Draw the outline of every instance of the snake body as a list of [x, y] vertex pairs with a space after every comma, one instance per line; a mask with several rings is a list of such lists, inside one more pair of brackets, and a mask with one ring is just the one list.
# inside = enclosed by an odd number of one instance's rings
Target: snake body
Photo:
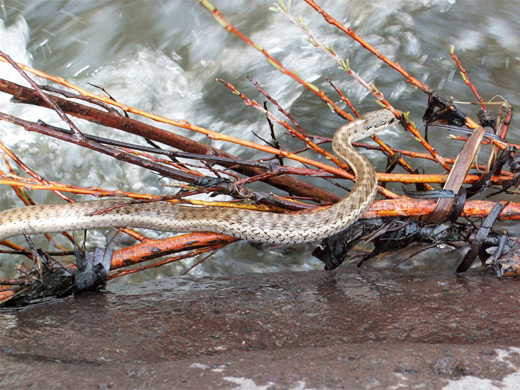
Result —
[[24, 230], [28, 234], [59, 232], [63, 231], [111, 227], [120, 227], [143, 228], [171, 232], [216, 232], [242, 239], [265, 243], [290, 245], [320, 241], [345, 229], [362, 216], [375, 198], [377, 191], [377, 179], [375, 170], [369, 161], [352, 147], [351, 141], [367, 137], [394, 124], [397, 120], [391, 112], [383, 110], [368, 113], [356, 120], [339, 128], [333, 136], [333, 149], [352, 169], [356, 176], [356, 182], [350, 194], [339, 202], [329, 207], [322, 207], [309, 212], [294, 214], [282, 214], [241, 209], [216, 207], [197, 207], [174, 204], [168, 202], [136, 203], [126, 199], [113, 199], [60, 204], [39, 205], [10, 209], [0, 212], [0, 241], [6, 238], [22, 234]]

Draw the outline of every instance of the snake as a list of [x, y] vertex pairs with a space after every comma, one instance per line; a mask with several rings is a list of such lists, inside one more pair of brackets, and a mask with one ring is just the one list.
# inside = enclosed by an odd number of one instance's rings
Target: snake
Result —
[[223, 234], [240, 239], [269, 244], [291, 245], [318, 242], [344, 230], [361, 218], [376, 197], [378, 189], [378, 182], [375, 170], [370, 161], [352, 146], [352, 142], [370, 136], [391, 126], [398, 122], [397, 117], [387, 109], [367, 113], [355, 120], [341, 127], [334, 133], [332, 144], [334, 152], [350, 166], [355, 175], [355, 183], [350, 193], [335, 204], [295, 213], [285, 213], [213, 206], [194, 206], [161, 201], [140, 203], [127, 198], [115, 198], [59, 204], [46, 204], [8, 209], [0, 212], [0, 241], [10, 237], [23, 234], [34, 234], [113, 227], [141, 228], [167, 232], [210, 232]]

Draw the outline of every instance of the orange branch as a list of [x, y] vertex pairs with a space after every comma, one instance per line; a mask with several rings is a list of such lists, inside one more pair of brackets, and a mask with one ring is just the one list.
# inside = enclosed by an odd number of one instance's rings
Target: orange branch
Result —
[[[286, 151], [280, 150], [270, 146], [257, 144], [253, 142], [219, 133], [190, 123], [183, 120], [178, 121], [144, 111], [121, 103], [102, 95], [95, 94], [75, 85], [60, 77], [52, 76], [41, 71], [22, 64], [18, 64], [19, 67], [39, 77], [51, 80], [76, 91], [82, 95], [120, 108], [125, 111], [149, 118], [155, 121], [168, 124], [204, 134], [209, 138], [213, 140], [219, 140], [233, 143], [293, 160], [316, 167], [330, 173], [347, 178], [352, 178], [352, 175], [345, 171], [320, 162], [297, 155]], [[0, 61], [5, 61], [2, 57]]]
[[[365, 213], [364, 218], [389, 217], [413, 217], [422, 216], [430, 213], [434, 210], [437, 200], [414, 199], [401, 197], [400, 199], [374, 201], [369, 210]], [[492, 201], [474, 200], [470, 200], [465, 203], [464, 210], [461, 216], [482, 218], [486, 217], [497, 203]], [[508, 206], [502, 212], [499, 217], [500, 220], [509, 220], [520, 221], [520, 203], [510, 202]]]
[[315, 94], [337, 113], [345, 119], [352, 121], [353, 117], [349, 114], [345, 112], [330, 99], [325, 94], [323, 91], [313, 84], [302, 79], [293, 71], [291, 71], [286, 68], [276, 59], [267, 52], [263, 47], [249, 39], [224, 18], [218, 9], [210, 2], [206, 0], [198, 0], [201, 5], [209, 11], [214, 19], [223, 27], [228, 31], [232, 33], [245, 43], [263, 54], [266, 58], [269, 64], [282, 73], [288, 76]]
[[328, 23], [336, 27], [351, 37], [363, 47], [385, 63], [400, 73], [412, 84], [425, 92], [430, 92], [430, 89], [426, 83], [422, 83], [407, 72], [397, 63], [390, 60], [356, 34], [352, 28], [344, 26], [319, 6], [312, 0], [305, 0], [305, 2], [311, 6], [314, 10], [321, 14]]
[[487, 109], [484, 103], [484, 99], [480, 96], [477, 90], [474, 86], [470, 80], [466, 70], [463, 68], [461, 63], [458, 58], [454, 53], [454, 47], [452, 44], [450, 51], [451, 57], [453, 58], [460, 70], [463, 81], [468, 85], [478, 100], [481, 104], [483, 110]]

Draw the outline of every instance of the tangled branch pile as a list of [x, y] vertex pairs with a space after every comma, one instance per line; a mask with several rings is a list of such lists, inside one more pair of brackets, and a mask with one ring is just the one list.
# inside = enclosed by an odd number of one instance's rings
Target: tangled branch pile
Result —
[[[173, 202], [285, 212], [310, 210], [337, 202], [341, 197], [298, 178], [302, 176], [320, 177], [324, 180], [355, 179], [348, 166], [321, 147], [328, 139], [308, 134], [286, 110], [257, 83], [253, 82], [260, 94], [269, 100], [278, 113], [248, 97], [224, 80], [218, 80], [246, 104], [266, 116], [270, 126], [282, 126], [288, 134], [302, 141], [302, 148], [292, 152], [283, 149], [275, 137], [265, 145], [225, 135], [183, 120], [166, 118], [131, 107], [106, 95], [85, 90], [63, 79], [12, 61], [7, 53], [0, 52], [1, 66], [13, 66], [32, 85], [28, 88], [0, 78], [0, 91], [13, 96], [13, 102], [41, 106], [54, 110], [63, 120], [65, 128], [58, 128], [39, 121], [29, 121], [1, 112], [0, 119], [40, 134], [91, 149], [125, 162], [143, 167], [182, 184], [182, 188], [174, 198], [85, 187], [47, 181], [0, 142], [2, 150], [27, 176], [21, 177], [13, 169], [1, 173], [0, 185], [11, 187], [26, 205], [34, 203], [28, 192], [21, 189], [52, 191], [69, 202], [68, 193], [99, 197], [122, 196], [139, 201], [167, 200]], [[464, 144], [457, 158], [443, 156], [428, 143], [427, 139], [408, 118], [394, 107], [373, 84], [366, 81], [331, 47], [321, 42], [301, 19], [292, 16], [289, 5], [281, 1], [273, 9], [298, 26], [313, 46], [324, 53], [372, 94], [380, 105], [399, 116], [402, 125], [425, 150], [421, 154], [386, 144], [374, 135], [377, 147], [357, 142], [356, 147], [375, 149], [386, 155], [389, 162], [386, 172], [378, 173], [380, 199], [375, 201], [362, 220], [344, 232], [327, 240], [314, 252], [331, 270], [341, 264], [349, 249], [362, 239], [370, 239], [376, 244], [371, 256], [419, 241], [437, 244], [442, 242], [457, 243], [463, 242], [470, 247], [457, 272], [467, 271], [478, 255], [482, 262], [491, 265], [498, 276], [519, 276], [518, 241], [490, 230], [496, 220], [520, 220], [520, 203], [470, 199], [487, 188], [497, 188], [497, 192], [514, 193], [520, 179], [520, 146], [508, 143], [506, 139], [514, 109], [504, 101], [496, 114], [490, 111], [452, 50], [452, 57], [480, 104], [479, 123], [474, 122], [452, 100], [444, 98], [366, 42], [351, 29], [344, 26], [311, 0], [305, 0], [327, 23], [343, 32], [427, 95], [428, 101], [423, 118], [427, 127], [434, 124], [466, 130], [470, 137], [452, 136]], [[205, 253], [210, 254], [236, 239], [217, 233], [191, 233], [155, 241], [135, 231], [120, 229], [138, 241], [136, 245], [110, 252], [110, 279]], [[307, 89], [343, 119], [351, 121], [360, 115], [337, 85], [329, 84], [353, 114], [348, 113], [322, 90], [287, 68], [266, 50], [239, 31], [209, 1], [199, 0], [200, 4], [229, 32], [257, 51], [276, 69]], [[264, 153], [260, 160], [245, 160], [213, 147], [128, 117], [128, 113], [205, 135], [210, 139], [235, 143]], [[39, 266], [34, 269], [21, 269], [27, 274], [20, 279], [3, 281], [8, 287], [2, 291], [5, 300], [44, 280], [42, 263], [52, 268], [57, 266], [34, 249], [29, 250], [4, 240], [3, 245], [34, 260]], [[73, 123], [72, 116], [146, 139], [148, 146], [132, 144], [86, 134]], [[200, 193], [229, 195], [234, 198], [234, 203], [192, 201], [185, 197]], [[432, 160], [445, 170], [445, 174], [418, 173], [414, 166], [416, 159]], [[276, 195], [250, 189], [247, 185], [261, 180], [289, 195]], [[417, 192], [401, 195], [386, 188], [386, 183], [416, 184]], [[487, 165], [475, 163], [481, 144], [491, 144]], [[332, 165], [302, 156], [301, 152], [311, 150], [326, 157]], [[55, 87], [38, 85], [33, 76], [53, 82]], [[160, 261], [128, 270], [130, 266], [160, 257]], [[285, 159], [299, 161], [303, 167], [291, 167], [284, 164]], [[466, 222], [469, 217], [485, 218], [481, 224]], [[200, 166], [210, 170], [212, 175], [200, 174]], [[60, 295], [72, 289], [60, 287]], [[392, 173], [399, 166], [405, 173]], [[77, 251], [78, 260], [86, 257]]]

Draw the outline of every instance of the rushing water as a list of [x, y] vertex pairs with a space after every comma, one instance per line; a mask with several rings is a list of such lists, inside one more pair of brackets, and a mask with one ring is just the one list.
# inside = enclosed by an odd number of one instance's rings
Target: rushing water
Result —
[[[257, 81], [312, 134], [330, 136], [343, 122], [311, 93], [271, 67], [262, 55], [223, 29], [197, 1], [183, 0], [56, 1], [0, 0], [0, 48], [17, 60], [92, 90], [90, 83], [103, 87], [116, 99], [129, 105], [177, 120], [183, 120], [218, 131], [258, 142], [253, 132], [268, 140], [269, 130], [263, 115], [246, 106], [215, 79], [223, 78], [255, 100], [264, 100], [245, 76]], [[416, 77], [447, 97], [453, 96], [457, 101], [475, 101], [474, 97], [461, 79], [449, 53], [451, 44], [485, 100], [499, 94], [514, 106], [519, 107], [520, 53], [520, 9], [518, 1], [451, 0], [319, 1], [322, 7]], [[302, 78], [319, 86], [334, 100], [340, 100], [328, 84], [327, 77], [334, 81], [361, 111], [377, 109], [373, 97], [324, 54], [305, 41], [300, 31], [280, 14], [269, 11], [272, 1], [236, 1], [214, 1], [226, 18], [290, 69], [295, 69]], [[0, 138], [30, 166], [47, 179], [80, 185], [158, 194], [173, 191], [154, 174], [61, 142], [26, 133], [20, 128], [0, 123]], [[375, 84], [397, 109], [411, 112], [411, 118], [419, 123], [426, 104], [426, 95], [412, 87], [397, 73], [369, 54], [351, 39], [328, 24], [303, 1], [293, 1], [292, 12], [303, 17], [314, 34], [327, 45], [331, 45], [367, 81]], [[304, 251], [254, 248], [246, 243], [237, 243], [220, 252], [194, 272], [198, 274], [321, 268], [321, 264]], [[9, 104], [9, 96], [1, 95], [0, 110], [32, 120], [41, 119], [60, 126], [56, 115], [46, 110]], [[255, 152], [233, 145], [206, 140], [204, 136], [173, 128], [180, 134], [204, 141], [237, 155], [251, 157]], [[394, 129], [382, 137], [396, 146], [422, 151], [410, 136], [395, 137], [401, 133]], [[460, 148], [459, 144], [446, 141], [446, 132], [440, 131], [430, 138], [446, 157]], [[0, 210], [20, 204], [11, 189], [4, 187], [1, 191]], [[181, 273], [190, 261], [148, 273], [148, 277]], [[20, 82], [19, 76], [7, 65], [0, 63], [0, 76]], [[302, 147], [277, 128], [280, 140], [290, 149]], [[82, 131], [103, 134], [108, 131], [77, 120]], [[33, 195], [38, 202], [58, 201], [53, 195], [39, 192]], [[384, 167], [384, 159], [372, 152], [369, 157], [376, 160], [379, 168]], [[414, 167], [433, 167], [427, 163], [413, 160]], [[136, 137], [123, 136], [126, 141], [144, 142]], [[465, 106], [466, 113], [475, 113], [475, 107]], [[95, 235], [93, 241], [102, 243], [102, 235]], [[518, 136], [511, 133], [511, 141], [518, 141]], [[121, 140], [121, 134], [110, 135]]]

